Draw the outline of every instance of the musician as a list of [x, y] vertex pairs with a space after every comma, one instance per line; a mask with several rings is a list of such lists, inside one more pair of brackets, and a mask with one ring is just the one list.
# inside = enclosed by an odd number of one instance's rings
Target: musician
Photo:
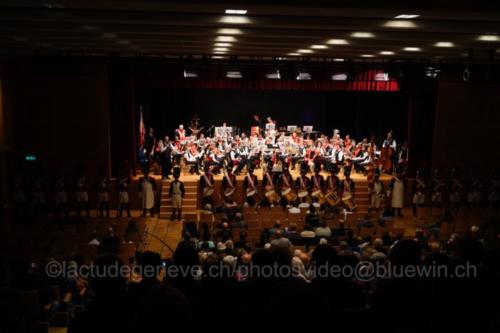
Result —
[[383, 182], [380, 179], [380, 172], [375, 172], [373, 182], [369, 183], [370, 198], [369, 213], [373, 210], [378, 213], [380, 207], [385, 195], [384, 186]]
[[276, 174], [272, 172], [273, 168], [273, 167], [272, 163], [268, 163], [270, 164], [267, 164], [267, 170], [264, 175], [263, 178], [263, 185], [266, 191], [265, 195], [268, 203], [271, 207], [279, 203], [279, 195], [277, 195], [276, 190], [277, 178], [277, 174]]
[[110, 216], [110, 207], [109, 203], [110, 199], [109, 195], [110, 185], [110, 180], [106, 175], [102, 175], [99, 179], [96, 184], [96, 190], [98, 194], [98, 217], [102, 218], [104, 215], [104, 211], [106, 211], [106, 217], [109, 218]]
[[498, 177], [498, 172], [496, 169], [492, 169], [490, 172], [488, 191], [489, 192], [488, 197], [488, 202], [490, 206], [491, 207], [495, 209], [495, 210], [498, 209], [500, 198], [500, 181]]
[[386, 139], [383, 141], [382, 148], [386, 148], [387, 147], [391, 148], [395, 151], [396, 151], [397, 145], [396, 141], [393, 137], [393, 132], [392, 130], [388, 132], [387, 135]]
[[210, 204], [212, 208], [213, 207], [215, 202], [213, 198], [212, 197], [215, 190], [215, 184], [214, 177], [212, 173], [208, 164], [205, 164], [204, 169], [204, 171], [200, 177], [200, 182], [199, 180], [202, 197], [202, 205], [205, 206], [206, 204]]
[[155, 196], [156, 184], [154, 178], [150, 176], [147, 169], [143, 177], [139, 180], [138, 184], [138, 188], [139, 194], [142, 200], [142, 217], [146, 217], [146, 212], [149, 210], [151, 217], [154, 217]]
[[358, 146], [359, 151], [356, 156], [351, 159], [354, 165], [354, 169], [364, 174], [367, 174], [366, 167], [372, 163], [372, 160], [368, 152], [368, 148], [367, 146], [362, 144], [363, 143], [359, 143]]
[[399, 169], [401, 173], [403, 180], [406, 176], [407, 170], [408, 154], [408, 150], [407, 143], [405, 140], [402, 145], [398, 145], [398, 147], [395, 156], [396, 165]]
[[198, 176], [200, 167], [203, 154], [202, 152], [199, 152], [197, 146], [194, 144], [190, 144], [188, 149], [187, 150], [184, 155], [186, 162], [187, 165], [191, 165], [189, 172], [192, 174], [196, 173]]
[[[237, 159], [237, 167], [235, 171], [235, 175], [239, 175], [239, 174], [243, 169], [246, 165], [248, 171], [251, 168], [253, 160], [249, 158], [251, 153], [247, 143], [243, 142], [237, 147], [235, 156]], [[234, 160], [233, 163], [234, 165]]]
[[117, 217], [122, 217], [122, 213], [125, 208], [127, 213], [127, 217], [131, 218], [130, 207], [129, 192], [130, 186], [130, 182], [131, 184], [130, 178], [125, 171], [122, 171], [119, 178], [118, 176], [116, 187], [118, 192], [118, 198]]
[[165, 136], [162, 142], [160, 150], [160, 160], [162, 167], [162, 179], [169, 179], [170, 177], [171, 170], [172, 166], [172, 146], [170, 142], [169, 136]]
[[145, 139], [145, 145], [144, 147], [146, 151], [145, 154], [148, 159], [152, 159], [150, 158], [153, 157], [155, 151], [154, 151], [156, 140], [156, 138], [154, 134], [154, 130], [151, 126], [148, 130], [148, 133]]
[[443, 194], [445, 184], [441, 178], [440, 173], [440, 171], [437, 167], [434, 171], [433, 177], [431, 182], [432, 190], [431, 200], [432, 206], [430, 207], [440, 207], [442, 203], [442, 192]]
[[319, 166], [314, 169], [314, 175], [312, 175], [310, 182], [309, 188], [311, 189], [311, 196], [313, 201], [313, 205], [316, 207], [324, 203], [324, 196], [323, 192], [325, 184], [324, 179], [321, 175]]
[[228, 166], [223, 178], [222, 183], [222, 187], [224, 195], [224, 198], [227, 200], [233, 197], [236, 189], [236, 186], [237, 182], [236, 177], [232, 172], [232, 167]]
[[182, 201], [185, 196], [185, 190], [184, 183], [179, 180], [180, 176], [180, 168], [175, 168], [173, 173], [174, 179], [170, 184], [169, 195], [171, 199], [172, 209], [172, 213], [171, 220], [175, 219], [177, 212], [177, 220], [181, 221], [182, 209]]
[[80, 217], [81, 215], [81, 211], [84, 210], [86, 211], [86, 216], [89, 217], [90, 215], [90, 209], [88, 191], [89, 187], [88, 186], [88, 181], [87, 179], [80, 170], [80, 174], [76, 182], [76, 190], [75, 195], [77, 212], [77, 216]]
[[392, 173], [393, 171], [394, 165], [396, 165], [397, 159], [396, 155], [397, 145], [396, 141], [393, 137], [393, 131], [389, 131], [385, 140], [383, 141], [381, 153], [381, 158], [386, 162], [381, 166], [384, 170], [383, 171], [387, 173]]
[[253, 174], [253, 168], [249, 168], [247, 176], [245, 177], [243, 186], [245, 191], [245, 197], [246, 205], [252, 207], [256, 206], [256, 200], [255, 198], [258, 191], [258, 183], [257, 176]]
[[184, 141], [186, 138], [186, 132], [183, 125], [181, 123], [178, 128], [175, 131], [175, 137], [177, 141]]
[[423, 172], [420, 168], [417, 172], [415, 181], [413, 187], [413, 201], [412, 199], [413, 207], [413, 214], [416, 218], [417, 216], [417, 208], [423, 206], [425, 201], [425, 194], [427, 186], [423, 174]]
[[283, 171], [280, 176], [279, 181], [280, 184], [282, 197], [281, 198], [281, 205], [284, 207], [288, 205], [293, 205], [297, 198], [297, 196], [294, 190], [294, 182], [292, 176], [289, 171], [288, 167], [285, 163], [283, 166]]
[[32, 198], [36, 215], [43, 213], [46, 217], [48, 214], [48, 210], [46, 198], [46, 188], [44, 179], [41, 177], [37, 177], [34, 182], [32, 188]]
[[299, 201], [303, 202], [302, 201], [310, 199], [309, 196], [311, 181], [307, 176], [306, 170], [301, 170], [300, 175], [296, 180], [295, 183], [295, 187], [297, 191], [299, 197]]
[[400, 171], [396, 169], [393, 177], [390, 184], [390, 188], [392, 196], [391, 204], [393, 211], [393, 215], [403, 217], [402, 210], [404, 204], [404, 183]]
[[350, 172], [346, 170], [344, 172], [344, 179], [340, 184], [340, 189], [342, 196], [342, 200], [344, 204], [349, 211], [353, 211], [356, 207], [355, 202], [354, 204], [355, 188], [355, 183], [350, 177]]
[[479, 204], [481, 199], [481, 191], [483, 186], [480, 180], [477, 176], [475, 168], [470, 170], [470, 175], [467, 186], [468, 190], [468, 193], [467, 200], [470, 206], [475, 206]]
[[461, 181], [460, 180], [459, 175], [457, 169], [453, 168], [451, 171], [451, 179], [449, 183], [449, 198], [450, 206], [453, 210], [454, 207], [456, 211], [457, 214], [458, 212], [461, 200], [461, 193], [463, 189], [463, 185]]
[[59, 217], [62, 211], [65, 217], [68, 217], [69, 212], [68, 211], [68, 198], [66, 188], [66, 182], [65, 177], [61, 174], [59, 174], [56, 180], [55, 185], [55, 212], [57, 217]]

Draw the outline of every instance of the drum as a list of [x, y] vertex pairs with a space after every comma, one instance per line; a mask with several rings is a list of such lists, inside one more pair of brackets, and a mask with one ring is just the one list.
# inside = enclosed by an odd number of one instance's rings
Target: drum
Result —
[[281, 192], [282, 196], [286, 199], [288, 203], [295, 201], [297, 198], [297, 194], [290, 188], [286, 188]]
[[337, 206], [340, 202], [341, 200], [335, 192], [331, 191], [329, 191], [325, 196], [325, 200], [328, 204], [329, 206], [333, 207]]
[[255, 195], [256, 194], [255, 190], [247, 190], [246, 195], [247, 197], [251, 197]]
[[227, 188], [224, 192], [224, 196], [227, 197], [229, 197], [233, 195], [235, 191], [235, 189], [233, 188]]
[[317, 199], [317, 202], [321, 204], [325, 203], [325, 197], [321, 190], [317, 189], [319, 190], [314, 190], [311, 194], [312, 197]]
[[214, 194], [215, 190], [214, 188], [205, 188], [203, 192], [203, 197], [206, 198], [210, 197]]
[[298, 193], [298, 197], [302, 199], [302, 198], [307, 197], [309, 193], [307, 192], [309, 191], [301, 191]]
[[279, 199], [278, 200], [278, 196], [274, 189], [270, 189], [265, 192], [265, 196], [269, 203], [272, 204], [277, 203]]
[[343, 196], [342, 197], [342, 201], [348, 208], [352, 210], [355, 206], [353, 201], [352, 198], [352, 194], [348, 192], [346, 194], [345, 192]]

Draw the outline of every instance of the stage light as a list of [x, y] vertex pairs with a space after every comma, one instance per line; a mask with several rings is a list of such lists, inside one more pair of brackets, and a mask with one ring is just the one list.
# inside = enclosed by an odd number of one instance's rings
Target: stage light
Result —
[[338, 74], [333, 74], [331, 78], [334, 81], [346, 81], [348, 77], [347, 73], [336, 73]]
[[311, 80], [312, 78], [310, 73], [306, 72], [299, 72], [298, 77], [297, 75], [296, 80]]
[[378, 54], [383, 55], [393, 55], [396, 53], [392, 51], [382, 51]]
[[417, 52], [421, 51], [421, 48], [417, 47], [407, 47], [403, 48], [404, 51], [411, 52]]
[[238, 40], [235, 37], [231, 36], [227, 36], [221, 35], [223, 36], [217, 36], [215, 40], [217, 42], [235, 42]]
[[192, 71], [186, 70], [184, 70], [184, 78], [197, 78], [198, 76], [198, 74]]
[[212, 50], [216, 51], [220, 51], [225, 52], [229, 51], [229, 49], [224, 47], [217, 47]]
[[351, 35], [351, 37], [356, 38], [372, 38], [376, 36], [373, 33], [369, 32], [353, 32]]
[[245, 15], [247, 14], [247, 10], [245, 9], [226, 9], [225, 12], [225, 14], [234, 15]]
[[224, 51], [213, 51], [214, 54], [225, 54], [228, 52]]
[[389, 81], [389, 73], [385, 73], [386, 72], [382, 73], [376, 73], [375, 76], [374, 80], [377, 81]]
[[252, 23], [250, 19], [248, 17], [242, 16], [222, 16], [218, 21], [219, 23], [228, 24], [248, 24]]
[[360, 56], [360, 57], [365, 58], [374, 58], [375, 56], [371, 54], [363, 54], [361, 55]]
[[347, 45], [350, 43], [347, 40], [343, 39], [330, 39], [325, 43], [332, 45]]
[[425, 75], [431, 78], [435, 78], [439, 75], [440, 71], [440, 70], [433, 67], [428, 67], [426, 68], [425, 69]]
[[328, 49], [328, 46], [324, 45], [311, 45], [311, 47], [309, 48], [314, 49]]
[[479, 41], [492, 42], [496, 42], [500, 41], [500, 36], [496, 35], [482, 35], [477, 38]]
[[407, 29], [416, 28], [418, 27], [417, 24], [412, 21], [406, 20], [388, 20], [384, 25], [384, 27], [393, 28], [398, 28]]
[[230, 47], [233, 45], [230, 43], [214, 43], [214, 46], [217, 47]]
[[218, 29], [217, 34], [224, 35], [239, 35], [243, 33], [242, 30], [238, 29], [228, 28], [220, 28], [222, 29]]
[[297, 53], [301, 53], [308, 54], [314, 53], [314, 51], [309, 49], [301, 49], [297, 50]]
[[454, 43], [450, 42], [438, 42], [433, 46], [437, 47], [446, 48], [450, 48], [455, 46]]
[[418, 14], [401, 14], [394, 17], [396, 19], [414, 19], [420, 17], [420, 15]]
[[214, 55], [210, 57], [212, 58], [210, 59], [225, 59], [225, 57], [223, 56], [218, 55]]
[[242, 78], [242, 76], [241, 72], [237, 71], [227, 71], [226, 73], [226, 77], [229, 78]]
[[302, 54], [298, 53], [288, 53], [289, 56], [299, 56]]
[[333, 61], [336, 62], [343, 62], [346, 60], [343, 58], [334, 58]]
[[266, 74], [265, 77], [268, 79], [281, 79], [280, 73], [279, 70], [275, 70], [277, 71], [271, 72]]

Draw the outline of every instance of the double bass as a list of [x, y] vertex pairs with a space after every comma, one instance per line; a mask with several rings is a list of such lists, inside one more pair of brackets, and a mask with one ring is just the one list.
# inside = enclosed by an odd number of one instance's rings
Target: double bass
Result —
[[386, 139], [381, 149], [380, 160], [379, 158], [379, 163], [382, 167], [382, 171], [386, 173], [391, 173], [393, 168], [393, 157], [395, 153], [395, 149], [392, 146], [392, 142], [393, 144], [394, 140], [392, 136], [392, 132], [391, 130], [388, 134]]

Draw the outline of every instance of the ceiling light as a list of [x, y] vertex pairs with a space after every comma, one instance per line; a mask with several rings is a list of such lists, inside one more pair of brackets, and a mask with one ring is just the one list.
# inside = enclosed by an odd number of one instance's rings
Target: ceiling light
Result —
[[198, 74], [192, 71], [186, 70], [184, 70], [184, 78], [197, 78], [198, 76]]
[[331, 39], [326, 42], [326, 43], [332, 45], [346, 45], [350, 43], [347, 40], [343, 39]]
[[245, 15], [247, 14], [247, 10], [243, 9], [226, 9], [225, 12], [225, 14], [234, 15]]
[[235, 37], [231, 36], [217, 36], [215, 40], [217, 42], [235, 42], [238, 40]]
[[311, 74], [307, 72], [299, 72], [298, 76], [295, 78], [298, 80], [311, 80]]
[[300, 53], [288, 53], [289, 56], [300, 56]]
[[375, 81], [389, 81], [389, 74], [384, 72], [385, 73], [376, 73], [375, 76]]
[[353, 32], [351, 35], [351, 37], [356, 38], [373, 38], [374, 36], [374, 34], [370, 32]]
[[307, 54], [314, 53], [314, 51], [309, 49], [300, 49], [296, 51], [299, 53], [305, 53]]
[[248, 17], [242, 16], [222, 16], [218, 21], [219, 23], [230, 24], [247, 24], [252, 23], [250, 19]]
[[242, 78], [242, 76], [241, 72], [237, 71], [227, 71], [226, 73], [226, 77], [229, 78]]
[[333, 61], [336, 62], [343, 62], [346, 60], [343, 58], [334, 58]]
[[309, 48], [314, 49], [328, 49], [328, 46], [324, 45], [311, 45], [311, 47]]
[[233, 45], [230, 43], [214, 43], [214, 46], [217, 47], [230, 47]]
[[217, 33], [221, 35], [238, 35], [242, 34], [242, 30], [238, 29], [228, 28], [220, 28], [222, 29], [218, 29]]
[[103, 33], [103, 38], [112, 39], [116, 38], [118, 36], [114, 33], [113, 33], [105, 32], [107, 33]]
[[347, 73], [338, 73], [333, 75], [331, 76], [333, 77], [331, 77], [333, 81], [346, 81], [348, 76], [347, 77]]
[[404, 51], [411, 52], [417, 52], [421, 51], [421, 48], [417, 47], [407, 47], [403, 48]]
[[495, 42], [496, 42], [500, 41], [500, 36], [498, 35], [482, 35], [478, 37], [479, 42], [480, 41]]
[[217, 47], [212, 50], [216, 51], [220, 51], [225, 52], [229, 51], [229, 49], [224, 47]]
[[439, 47], [446, 48], [454, 47], [455, 46], [454, 43], [450, 42], [437, 42], [436, 44], [435, 42], [435, 47]]
[[225, 54], [228, 52], [224, 51], [213, 51], [214, 54]]
[[393, 55], [396, 53], [392, 51], [382, 51], [378, 54], [383, 55]]
[[214, 55], [210, 57], [213, 59], [224, 59], [225, 57], [224, 56]]
[[414, 19], [420, 17], [420, 15], [418, 14], [401, 14], [394, 17], [396, 19]]
[[264, 76], [268, 79], [279, 79], [281, 78], [279, 70], [277, 70], [274, 72], [268, 73]]
[[417, 23], [416, 25], [413, 21], [405, 20], [388, 20], [384, 25], [384, 27], [395, 28], [417, 28]]
[[364, 58], [374, 58], [374, 55], [370, 54], [362, 54], [361, 57]]

